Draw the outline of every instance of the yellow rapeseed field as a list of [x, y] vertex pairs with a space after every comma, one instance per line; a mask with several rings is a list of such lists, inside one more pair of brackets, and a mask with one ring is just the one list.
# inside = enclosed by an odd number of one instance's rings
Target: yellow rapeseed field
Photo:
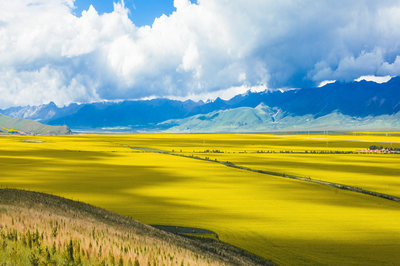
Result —
[[363, 152], [373, 145], [385, 147], [400, 148], [400, 135], [396, 134], [386, 136], [386, 133], [363, 134], [357, 133], [357, 135], [350, 134], [344, 135], [254, 135], [181, 135], [177, 141], [171, 136], [163, 139], [172, 141], [164, 141], [160, 140], [152, 143], [144, 142], [149, 146], [160, 149], [172, 151], [177, 154], [193, 155], [202, 158], [209, 158], [213, 160], [228, 161], [240, 166], [248, 167], [254, 169], [287, 174], [354, 186], [369, 190], [396, 196], [400, 196], [400, 154], [380, 154]]
[[[79, 135], [55, 137], [0, 136], [0, 185], [4, 187], [22, 188], [55, 194], [96, 205], [131, 217], [144, 223], [205, 228], [216, 232], [222, 240], [284, 265], [308, 265], [312, 264], [331, 265], [396, 265], [400, 260], [400, 204], [388, 200], [320, 185], [231, 168], [217, 163], [151, 152], [129, 147], [159, 149], [177, 154], [229, 161], [239, 165], [278, 172], [283, 171], [305, 176], [374, 189], [384, 193], [399, 195], [399, 169], [400, 155], [364, 154], [355, 153], [379, 142], [399, 148], [400, 136], [372, 134], [354, 135], [193, 135], [143, 134], [139, 135]], [[354, 152], [349, 154], [315, 154], [304, 151]], [[45, 143], [27, 143], [20, 140], [41, 140]]]

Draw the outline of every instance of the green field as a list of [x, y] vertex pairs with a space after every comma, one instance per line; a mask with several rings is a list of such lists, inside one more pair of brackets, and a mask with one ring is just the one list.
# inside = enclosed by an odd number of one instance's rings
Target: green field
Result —
[[[148, 224], [169, 225], [207, 229], [217, 233], [220, 239], [281, 264], [288, 265], [308, 265], [313, 264], [330, 265], [394, 265], [400, 261], [400, 203], [321, 185], [231, 168], [212, 161], [228, 161], [234, 164], [262, 170], [281, 172], [360, 187], [370, 190], [393, 195], [400, 195], [399, 154], [370, 154], [361, 152], [373, 144], [400, 147], [400, 136], [374, 134], [350, 135], [168, 135], [122, 135], [118, 136], [90, 135], [55, 137], [34, 137], [0, 136], [0, 183], [2, 187], [22, 188], [55, 194], [82, 201], [114, 211]], [[174, 154], [206, 158], [211, 161], [206, 161], [152, 152], [156, 150], [167, 151]], [[23, 140], [44, 140], [44, 143], [20, 142]]]

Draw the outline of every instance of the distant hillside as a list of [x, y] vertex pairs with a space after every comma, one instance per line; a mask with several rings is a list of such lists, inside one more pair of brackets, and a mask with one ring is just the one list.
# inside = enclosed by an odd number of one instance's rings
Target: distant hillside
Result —
[[199, 239], [184, 237], [162, 231], [108, 211], [82, 203], [58, 197], [40, 193], [9, 189], [0, 189], [0, 265], [7, 265], [151, 265], [273, 265], [271, 263], [241, 250], [218, 241], [203, 241]]
[[66, 107], [57, 107], [54, 103], [38, 106], [15, 107], [0, 110], [0, 113], [17, 118], [28, 118], [52, 125], [66, 125], [74, 129], [81, 128], [89, 129], [107, 127], [127, 127], [131, 130], [145, 130], [158, 129], [156, 125], [164, 121], [174, 119], [182, 119], [201, 114], [207, 114], [212, 112], [245, 107], [255, 108], [262, 103], [273, 108], [279, 108], [294, 117], [309, 115], [318, 118], [336, 112], [353, 117], [364, 118], [369, 116], [392, 115], [400, 112], [400, 77], [396, 77], [385, 83], [381, 84], [365, 81], [344, 83], [338, 82], [319, 88], [304, 88], [282, 92], [278, 91], [269, 91], [254, 93], [249, 92], [226, 101], [218, 98], [214, 101], [208, 102], [181, 101], [166, 99], [161, 99], [81, 104], [72, 104]]
[[5, 133], [33, 134], [36, 135], [65, 135], [71, 133], [70, 129], [66, 126], [51, 126], [45, 125], [35, 121], [24, 119], [16, 119], [9, 117], [0, 114], [0, 132]]
[[358, 118], [349, 116], [336, 111], [326, 115], [318, 117], [311, 115], [293, 116], [276, 107], [271, 108], [261, 103], [257, 108], [243, 107], [213, 112], [203, 115], [196, 115], [188, 118], [177, 120], [170, 120], [160, 124], [160, 128], [169, 128], [166, 132], [185, 133], [198, 133], [202, 132], [206, 133], [231, 132], [267, 132], [276, 131], [333, 130], [376, 130], [380, 129], [393, 130], [400, 130], [400, 112], [396, 114], [392, 115], [369, 116], [362, 118]]
[[65, 124], [73, 128], [89, 128], [106, 127], [127, 126], [131, 126], [134, 128], [150, 127], [157, 123], [170, 119], [186, 117], [192, 108], [202, 104], [201, 102], [186, 101], [184, 102], [166, 99], [153, 99], [155, 100], [141, 101], [127, 101], [116, 103], [95, 103], [82, 105], [80, 109], [74, 113], [57, 118], [48, 120], [47, 124], [58, 125]]
[[69, 106], [60, 108], [52, 102], [48, 103], [50, 104], [45, 104], [37, 106], [31, 106], [13, 107], [2, 110], [0, 110], [0, 113], [13, 118], [23, 118], [33, 120], [40, 122], [46, 121], [71, 114], [79, 110], [81, 106], [77, 104], [70, 104]]

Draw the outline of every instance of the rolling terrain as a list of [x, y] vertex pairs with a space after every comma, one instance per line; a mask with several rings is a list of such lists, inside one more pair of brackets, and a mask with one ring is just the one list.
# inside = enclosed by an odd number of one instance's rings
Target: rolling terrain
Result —
[[169, 120], [159, 124], [159, 128], [168, 128], [165, 132], [178, 133], [214, 133], [257, 132], [296, 131], [323, 131], [329, 130], [338, 131], [361, 130], [393, 130], [400, 129], [400, 112], [396, 114], [392, 115], [369, 116], [362, 118], [353, 117], [342, 114], [336, 111], [331, 113], [317, 118], [312, 115], [292, 116], [277, 108], [272, 108], [261, 104], [255, 108], [247, 107], [243, 107], [213, 112], [205, 115], [198, 115], [183, 119], [175, 120]]
[[[181, 135], [167, 134], [121, 135], [88, 135], [53, 137], [0, 136], [0, 186], [41, 191], [89, 203], [136, 219], [146, 224], [206, 229], [217, 234], [220, 240], [228, 243], [283, 265], [337, 264], [344, 265], [390, 265], [399, 262], [400, 229], [399, 225], [400, 203], [382, 198], [314, 183], [230, 167], [219, 162], [225, 162], [249, 168], [285, 173], [354, 186], [391, 195], [399, 195], [398, 164], [400, 158], [398, 154], [380, 154], [366, 151], [370, 145], [400, 147], [399, 134], [342, 134], [319, 135], [242, 134], [230, 135]], [[296, 162], [292, 167], [284, 162], [291, 159]]]
[[16, 119], [9, 117], [0, 114], [0, 133], [22, 134], [35, 135], [66, 135], [71, 134], [71, 130], [66, 126], [50, 126], [42, 124], [38, 122], [26, 119]]
[[0, 189], [0, 245], [2, 249], [0, 253], [0, 264], [5, 265], [145, 265], [151, 264], [182, 265], [273, 265], [272, 263], [259, 258], [217, 241], [210, 241], [204, 242], [198, 239], [184, 237], [164, 232], [114, 213], [82, 203], [36, 192], [7, 189]]

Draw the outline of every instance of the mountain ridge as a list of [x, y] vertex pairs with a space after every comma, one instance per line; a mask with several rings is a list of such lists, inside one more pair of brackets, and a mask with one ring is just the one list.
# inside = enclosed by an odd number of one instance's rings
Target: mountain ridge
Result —
[[247, 107], [242, 107], [212, 112], [205, 115], [202, 114], [179, 120], [171, 120], [161, 123], [160, 128], [166, 124], [170, 125], [165, 132], [176, 133], [224, 133], [247, 132], [266, 132], [289, 131], [305, 131], [309, 130], [316, 131], [330, 130], [339, 131], [364, 130], [396, 130], [400, 129], [400, 112], [393, 115], [389, 115], [369, 116], [362, 118], [345, 115], [336, 110], [329, 114], [317, 117], [312, 115], [294, 116], [276, 107], [272, 108], [263, 104], [261, 104], [255, 108]]
[[322, 87], [304, 88], [285, 91], [278, 91], [249, 92], [235, 96], [227, 101], [219, 98], [209, 102], [187, 100], [181, 101], [162, 98], [157, 99], [114, 102], [102, 102], [82, 104], [71, 104], [65, 107], [57, 107], [54, 103], [33, 107], [16, 107], [0, 110], [0, 113], [17, 118], [30, 118], [51, 125], [67, 125], [72, 128], [83, 129], [110, 127], [129, 127], [133, 130], [145, 130], [157, 128], [156, 125], [166, 125], [161, 122], [177, 119], [183, 119], [201, 114], [207, 114], [212, 112], [243, 107], [255, 108], [262, 103], [273, 108], [277, 108], [292, 116], [299, 116], [311, 115], [316, 118], [325, 116], [336, 111], [348, 116], [363, 118], [370, 116], [393, 115], [400, 111], [400, 77], [395, 77], [387, 82], [381, 84], [369, 81], [356, 81], [348, 83], [340, 82], [331, 83]]

